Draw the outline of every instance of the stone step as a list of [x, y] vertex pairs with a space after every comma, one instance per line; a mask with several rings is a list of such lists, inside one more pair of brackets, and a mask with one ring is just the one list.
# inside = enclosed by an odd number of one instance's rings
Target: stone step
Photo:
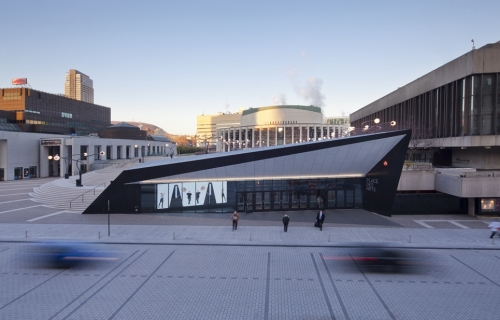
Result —
[[[76, 187], [76, 181], [80, 176], [72, 176], [68, 179], [57, 179], [34, 188], [30, 195], [33, 201], [40, 203], [53, 208], [65, 210], [70, 210], [74, 212], [83, 212], [105, 189], [109, 184], [113, 180], [123, 171], [123, 168], [106, 169], [93, 171], [82, 175], [83, 187]], [[83, 196], [83, 201], [78, 197]]]

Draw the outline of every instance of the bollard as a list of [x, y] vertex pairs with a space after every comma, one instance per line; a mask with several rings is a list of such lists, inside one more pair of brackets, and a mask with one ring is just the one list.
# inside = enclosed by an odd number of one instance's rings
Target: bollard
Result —
[[100, 239], [100, 232], [98, 232], [98, 239]]
[[411, 234], [409, 237], [409, 243], [411, 243]]
[[26, 229], [25, 234], [25, 238], [28, 238], [28, 232]]
[[252, 237], [250, 232], [249, 242], [250, 241], [252, 241]]
[[173, 240], [175, 240], [175, 232], [173, 232]]
[[328, 242], [330, 242], [330, 233], [328, 236]]

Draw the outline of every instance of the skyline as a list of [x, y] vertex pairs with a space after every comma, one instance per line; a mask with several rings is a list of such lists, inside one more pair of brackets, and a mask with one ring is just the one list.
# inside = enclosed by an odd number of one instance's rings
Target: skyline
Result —
[[500, 28], [495, 16], [500, 6], [497, 1], [480, 1], [452, 1], [405, 3], [394, 1], [360, 1], [353, 3], [322, 1], [255, 1], [251, 3], [228, 1], [190, 1], [186, 3], [117, 1], [76, 3], [23, 1], [24, 7], [12, 2], [4, 3], [0, 15], [0, 26], [6, 31], [0, 51], [0, 88], [10, 88], [12, 78], [26, 77], [33, 89], [56, 94], [64, 93], [65, 74], [74, 68], [86, 74], [94, 81], [95, 103], [111, 108], [112, 121], [130, 121], [152, 123], [172, 134], [195, 134], [197, 115], [238, 110], [279, 104], [316, 105], [322, 107], [327, 117], [355, 111], [471, 50], [473, 38], [477, 48], [500, 40], [496, 31]]

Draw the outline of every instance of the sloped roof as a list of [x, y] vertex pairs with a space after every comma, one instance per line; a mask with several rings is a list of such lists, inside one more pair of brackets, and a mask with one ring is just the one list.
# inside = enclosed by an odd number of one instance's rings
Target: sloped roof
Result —
[[173, 142], [170, 139], [164, 136], [158, 135], [148, 135], [148, 139], [150, 139], [154, 141], [167, 142]]
[[21, 131], [20, 129], [16, 124], [10, 123], [1, 122], [0, 125], [0, 130], [7, 131]]
[[110, 128], [119, 127], [135, 128], [139, 129], [139, 127], [135, 126], [125, 122], [121, 122], [119, 123], [118, 123], [114, 125], [110, 126]]

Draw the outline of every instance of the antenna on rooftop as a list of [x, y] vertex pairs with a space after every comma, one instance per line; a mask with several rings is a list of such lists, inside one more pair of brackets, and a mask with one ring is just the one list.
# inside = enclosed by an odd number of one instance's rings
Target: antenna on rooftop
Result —
[[476, 49], [475, 48], [474, 43], [474, 39], [471, 40], [472, 44], [472, 50]]

